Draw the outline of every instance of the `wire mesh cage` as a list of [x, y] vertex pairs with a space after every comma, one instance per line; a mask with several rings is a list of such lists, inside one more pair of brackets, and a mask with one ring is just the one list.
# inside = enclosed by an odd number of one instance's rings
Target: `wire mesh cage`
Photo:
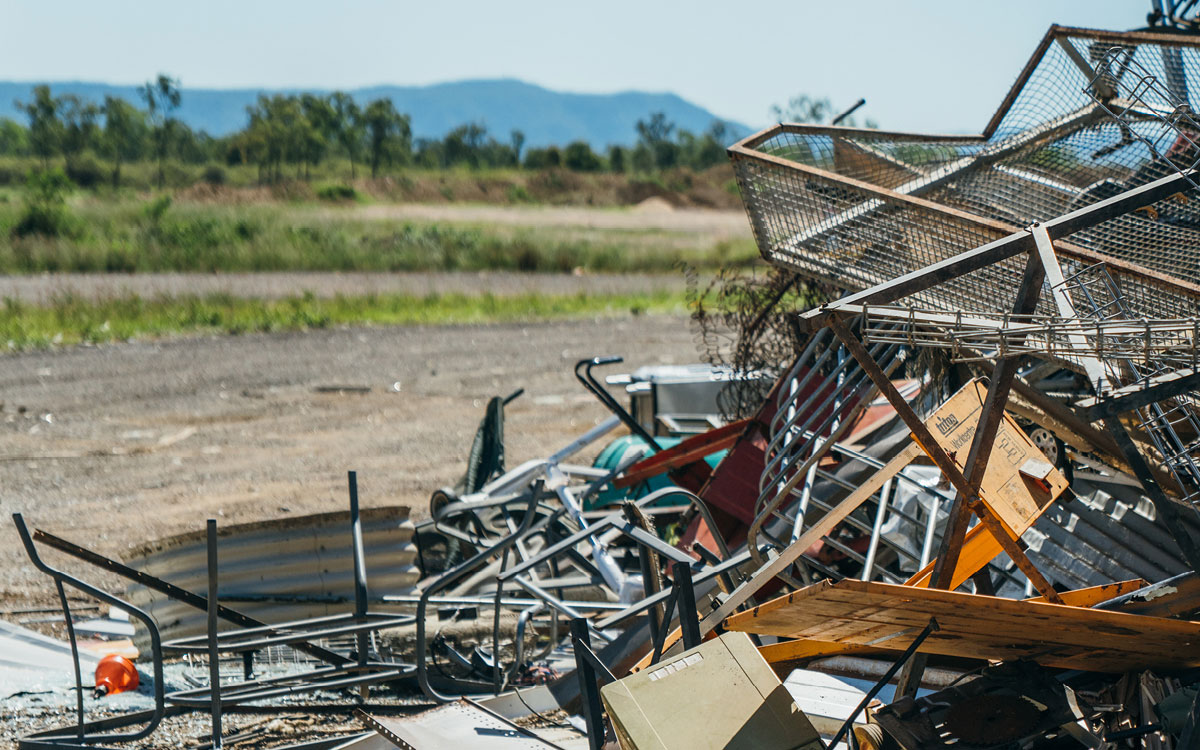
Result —
[[[1147, 75], [1158, 81], [1200, 81], [1200, 39], [1159, 34], [1101, 32], [1053, 27], [988, 125], [980, 136], [936, 136], [820, 126], [778, 124], [731, 147], [730, 154], [760, 251], [768, 261], [852, 291], [900, 276], [1007, 235], [1031, 224], [1110, 198], [1174, 172], [1180, 164], [1168, 146], [1151, 148], [1182, 120], [1143, 115], [1123, 105], [1121, 94]], [[1104, 260], [1136, 317], [1185, 318], [1198, 313], [1200, 295], [1200, 198], [1191, 190], [1080, 231], [1058, 247], [1065, 271], [1074, 272]], [[1021, 277], [1020, 260], [1014, 259], [916, 295], [911, 304], [946, 310], [964, 309], [999, 312], [1011, 304]], [[1132, 124], [1113, 117], [1112, 112], [1129, 110]]]

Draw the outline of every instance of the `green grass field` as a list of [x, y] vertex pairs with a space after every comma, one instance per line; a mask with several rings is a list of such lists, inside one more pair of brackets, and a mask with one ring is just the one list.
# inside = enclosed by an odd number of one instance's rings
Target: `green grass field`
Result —
[[276, 300], [244, 299], [224, 295], [145, 298], [130, 296], [95, 302], [72, 296], [56, 298], [49, 306], [29, 305], [10, 299], [4, 300], [0, 316], [0, 345], [14, 351], [84, 343], [101, 343], [128, 339], [198, 333], [236, 334], [315, 329], [341, 325], [436, 325], [510, 322], [685, 312], [686, 304], [682, 293], [657, 292], [631, 295], [554, 295], [526, 294], [511, 296], [445, 294], [341, 296], [323, 299], [307, 294]]
[[719, 240], [700, 234], [670, 233], [659, 230], [572, 230], [552, 227], [522, 228], [402, 221], [359, 217], [342, 209], [266, 202], [241, 205], [175, 201], [167, 197], [106, 199], [78, 194], [69, 201], [57, 236], [13, 233], [25, 209], [19, 194], [11, 192], [0, 198], [0, 273], [93, 272], [434, 271], [504, 270], [538, 272], [598, 271], [624, 273], [663, 272], [685, 264], [702, 270], [755, 262], [756, 252], [751, 239]]

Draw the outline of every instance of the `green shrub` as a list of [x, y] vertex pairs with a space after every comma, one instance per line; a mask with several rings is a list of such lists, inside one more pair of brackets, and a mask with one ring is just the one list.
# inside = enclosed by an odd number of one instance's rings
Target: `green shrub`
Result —
[[533, 201], [532, 197], [523, 185], [515, 184], [509, 187], [506, 192], [506, 196], [509, 202], [514, 203], [528, 203]]
[[70, 187], [70, 183], [65, 173], [61, 169], [56, 168], [48, 170], [30, 170], [26, 178], [26, 187], [24, 211], [11, 231], [12, 236], [23, 237], [34, 235], [53, 237], [70, 235], [74, 227], [65, 205], [65, 197]]
[[209, 185], [218, 186], [226, 184], [227, 180], [226, 170], [219, 165], [213, 164], [206, 167], [203, 171], [201, 179]]
[[576, 171], [590, 172], [599, 171], [603, 165], [602, 161], [592, 150], [587, 142], [581, 140], [570, 143], [563, 153], [563, 165], [569, 169]]
[[327, 201], [356, 201], [359, 197], [358, 192], [351, 186], [343, 184], [330, 184], [319, 187], [316, 191], [316, 195], [319, 199]]
[[74, 160], [66, 165], [66, 176], [79, 187], [86, 189], [92, 189], [107, 182], [109, 178], [108, 172], [94, 159], [85, 156]]
[[552, 146], [545, 148], [529, 149], [526, 154], [524, 165], [527, 169], [543, 169], [560, 166], [562, 162], [562, 157], [557, 147]]
[[172, 204], [172, 200], [169, 195], [163, 194], [148, 203], [143, 207], [143, 214], [153, 226], [159, 224]]

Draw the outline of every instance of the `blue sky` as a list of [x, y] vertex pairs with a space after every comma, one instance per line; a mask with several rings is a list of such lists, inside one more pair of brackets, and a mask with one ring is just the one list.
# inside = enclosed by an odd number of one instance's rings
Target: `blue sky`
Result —
[[865, 112], [883, 127], [955, 133], [980, 131], [1050, 23], [1097, 28], [1124, 29], [1143, 26], [1149, 0], [892, 0], [838, 0], [778, 2], [659, 2], [612, 0], [591, 3], [511, 1], [408, 2], [304, 0], [206, 0], [183, 3], [135, 1], [0, 0], [4, 29], [0, 53], [0, 78], [18, 81], [80, 80], [136, 84], [163, 70], [181, 79], [185, 87], [290, 87], [345, 88], [377, 84], [423, 84], [472, 78], [515, 77], [558, 90], [593, 92], [629, 90], [672, 91], [720, 115], [758, 127], [770, 121], [770, 107], [800, 93], [830, 97], [838, 109], [866, 97]]

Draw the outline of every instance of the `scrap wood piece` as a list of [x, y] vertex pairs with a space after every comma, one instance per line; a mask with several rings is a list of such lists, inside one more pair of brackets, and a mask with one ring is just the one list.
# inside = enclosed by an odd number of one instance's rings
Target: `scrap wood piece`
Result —
[[933, 589], [924, 589], [847, 579], [835, 584], [826, 580], [726, 619], [725, 629], [793, 638], [806, 638], [850, 644], [904, 648], [914, 640], [930, 617], [936, 617], [940, 627], [921, 647], [921, 652], [977, 659], [1000, 660], [1027, 658], [1048, 667], [1117, 673], [1150, 668], [1176, 669], [1200, 665], [1200, 623], [1027, 601], [1019, 601]]
[[893, 649], [809, 639], [799, 639], [779, 642], [758, 647], [759, 653], [778, 675], [782, 677], [801, 664], [817, 658], [852, 655], [862, 657], [895, 654]]
[[730, 447], [735, 443], [750, 423], [751, 419], [744, 419], [688, 438], [671, 448], [662, 451], [639, 461], [629, 468], [625, 474], [613, 481], [613, 486], [619, 489], [634, 485], [665, 472], [681, 468], [701, 460], [708, 455]]
[[[1061, 603], [1069, 606], [1089, 608], [1106, 601], [1140, 590], [1149, 585], [1144, 579], [1138, 578], [1129, 580], [1098, 585], [1060, 593]], [[1024, 601], [1037, 602], [1046, 602], [1045, 597], [1038, 596], [1029, 598]]]
[[524, 748], [535, 750], [562, 748], [477, 703], [468, 699], [461, 699], [412, 716], [389, 717], [372, 715], [357, 709], [355, 714], [367, 729], [373, 730], [405, 750], [421, 750], [452, 747], [486, 750], [490, 748], [513, 750]]

